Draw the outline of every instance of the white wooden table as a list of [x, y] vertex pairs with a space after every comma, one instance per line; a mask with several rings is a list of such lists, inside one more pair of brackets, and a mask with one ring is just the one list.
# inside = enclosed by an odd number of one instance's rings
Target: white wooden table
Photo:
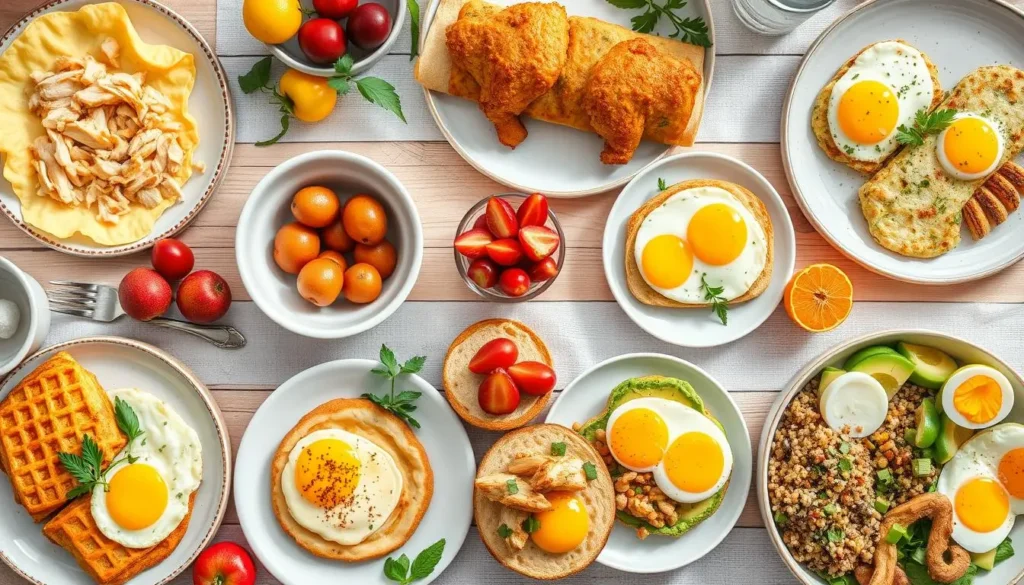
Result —
[[[196, 251], [197, 267], [215, 270], [227, 278], [237, 301], [225, 320], [243, 330], [250, 343], [243, 351], [218, 351], [190, 337], [127, 321], [108, 326], [56, 315], [48, 344], [91, 334], [125, 335], [158, 345], [185, 361], [213, 391], [227, 420], [235, 449], [253, 412], [277, 385], [301, 370], [334, 358], [373, 358], [382, 342], [402, 355], [427, 354], [425, 378], [439, 388], [441, 359], [450, 340], [468, 324], [485, 317], [503, 316], [520, 319], [534, 327], [552, 346], [561, 387], [592, 364], [624, 352], [655, 351], [676, 355], [701, 365], [734, 393], [756, 446], [767, 409], [793, 373], [815, 356], [847, 337], [888, 328], [928, 328], [956, 334], [989, 348], [1020, 370], [1024, 370], [1024, 262], [981, 282], [938, 288], [901, 284], [873, 274], [848, 261], [821, 239], [801, 214], [790, 193], [779, 155], [779, 118], [783, 99], [804, 51], [823, 28], [857, 1], [840, 0], [790, 35], [773, 39], [755, 36], [737, 23], [728, 0], [713, 0], [717, 61], [711, 94], [697, 148], [730, 154], [747, 162], [767, 177], [788, 203], [797, 233], [798, 268], [814, 262], [831, 262], [845, 269], [854, 283], [856, 303], [849, 321], [833, 332], [811, 336], [794, 327], [780, 308], [760, 329], [741, 341], [713, 350], [687, 350], [658, 342], [631, 323], [613, 301], [601, 268], [600, 247], [603, 225], [616, 193], [551, 203], [563, 222], [569, 247], [563, 274], [543, 296], [525, 305], [507, 306], [479, 302], [460, 280], [452, 260], [451, 244], [458, 221], [470, 204], [502, 187], [473, 170], [445, 143], [424, 105], [422, 93], [411, 76], [408, 29], [372, 74], [390, 80], [400, 92], [408, 126], [354, 94], [343, 98], [330, 118], [317, 125], [295, 124], [280, 145], [257, 149], [251, 143], [275, 133], [278, 113], [260, 97], [244, 95], [233, 86], [238, 132], [233, 164], [216, 196], [182, 237]], [[408, 303], [377, 328], [349, 340], [324, 342], [297, 337], [272, 323], [249, 300], [234, 262], [234, 229], [243, 203], [256, 182], [273, 166], [299, 153], [324, 148], [348, 150], [370, 157], [392, 170], [413, 194], [422, 218], [426, 245], [423, 268]], [[749, 499], [737, 527], [716, 551], [684, 570], [643, 578], [651, 585], [789, 584], [795, 582], [772, 549], [754, 500]], [[55, 278], [117, 283], [130, 268], [148, 262], [147, 254], [91, 262], [48, 250], [4, 220], [0, 225], [0, 252], [44, 283]], [[233, 83], [267, 50], [247, 36], [240, 22], [240, 0], [163, 0], [192, 23], [215, 47]], [[494, 563], [472, 528], [458, 558], [436, 582], [440, 585], [469, 585], [485, 581], [499, 585], [529, 582]], [[628, 584], [635, 577], [596, 565], [564, 583]], [[38, 0], [0, 0], [0, 31], [39, 4]], [[232, 505], [217, 538], [245, 543]], [[498, 434], [468, 429], [478, 458]], [[19, 579], [0, 565], [0, 585], [14, 585]], [[261, 569], [259, 584], [276, 583]], [[174, 582], [191, 583], [188, 572]]]

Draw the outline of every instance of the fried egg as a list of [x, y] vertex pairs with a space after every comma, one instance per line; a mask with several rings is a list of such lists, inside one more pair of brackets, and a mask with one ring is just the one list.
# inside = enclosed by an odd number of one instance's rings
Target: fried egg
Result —
[[733, 194], [722, 188], [709, 186], [687, 189], [675, 194], [647, 215], [637, 232], [635, 243], [635, 259], [644, 281], [660, 294], [677, 302], [697, 304], [706, 302], [702, 276], [711, 287], [723, 286], [722, 298], [732, 300], [747, 292], [760, 275], [767, 261], [767, 247], [765, 232], [755, 217]]
[[994, 549], [1012, 530], [1016, 516], [1024, 513], [1024, 424], [1005, 423], [980, 432], [963, 444], [951, 460], [942, 468], [937, 485], [937, 491], [947, 496], [953, 503], [954, 511], [952, 539], [970, 552], [981, 553]]
[[152, 395], [136, 389], [122, 389], [108, 392], [112, 401], [121, 400], [131, 407], [138, 419], [142, 434], [115, 456], [106, 477], [108, 486], [99, 485], [92, 492], [90, 510], [98, 528], [106, 537], [129, 548], [148, 548], [166, 539], [188, 515], [190, 495], [199, 488], [202, 477], [202, 449], [197, 433], [169, 406]]
[[344, 545], [354, 545], [363, 541], [385, 524], [399, 503], [403, 486], [403, 477], [390, 453], [368, 439], [342, 429], [322, 429], [309, 434], [296, 443], [282, 472], [281, 484], [288, 510], [297, 523], [327, 540]]
[[656, 484], [666, 496], [677, 502], [692, 503], [706, 499], [721, 489], [731, 474], [732, 454], [725, 434], [712, 420], [685, 404], [661, 398], [645, 397], [632, 400], [615, 409], [610, 415], [606, 432], [609, 449], [614, 459], [622, 466], [636, 472], [652, 472]]
[[589, 515], [583, 501], [573, 493], [553, 492], [546, 495], [551, 505], [551, 509], [534, 515], [540, 526], [531, 534], [532, 541], [541, 549], [549, 553], [556, 554], [567, 553], [577, 548], [585, 539], [589, 530]]
[[1003, 156], [1004, 148], [1002, 134], [992, 120], [977, 114], [969, 113], [958, 113], [947, 127], [940, 133], [937, 143], [937, 156], [943, 168], [949, 175], [962, 180], [973, 180], [988, 176], [996, 170]]
[[836, 145], [851, 158], [862, 161], [882, 161], [899, 147], [896, 137], [899, 125], [912, 126], [916, 112], [930, 107], [935, 94], [931, 75], [923, 55], [914, 48], [895, 41], [874, 44], [858, 55], [851, 67], [837, 80], [832, 89], [827, 114], [829, 128]]
[[956, 370], [943, 385], [937, 398], [937, 404], [950, 420], [960, 426], [971, 429], [985, 428], [1000, 422], [1008, 415], [1014, 404], [1014, 393], [1011, 383], [1003, 374], [991, 367], [983, 365], [969, 365]]

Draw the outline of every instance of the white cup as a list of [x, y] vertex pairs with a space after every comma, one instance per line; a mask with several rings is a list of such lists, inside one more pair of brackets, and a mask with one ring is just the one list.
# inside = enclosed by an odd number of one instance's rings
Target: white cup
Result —
[[47, 297], [43, 288], [35, 279], [23, 271], [7, 258], [0, 256], [0, 299], [6, 299], [16, 303], [20, 313], [19, 325], [11, 339], [0, 339], [0, 377], [4, 376], [19, 364], [28, 356], [40, 348], [49, 331], [51, 316]]

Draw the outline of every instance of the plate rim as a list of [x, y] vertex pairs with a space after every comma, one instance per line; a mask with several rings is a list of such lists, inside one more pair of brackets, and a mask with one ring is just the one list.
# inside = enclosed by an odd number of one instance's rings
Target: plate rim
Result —
[[[206, 56], [217, 78], [224, 105], [225, 120], [224, 145], [214, 170], [210, 184], [186, 216], [175, 225], [156, 236], [151, 232], [139, 240], [126, 244], [95, 249], [85, 249], [66, 244], [62, 240], [31, 226], [0, 201], [0, 210], [23, 232], [48, 248], [76, 257], [116, 257], [128, 255], [151, 248], [158, 240], [176, 235], [189, 225], [206, 205], [222, 182], [231, 163], [235, 144], [235, 112], [227, 75], [219, 58], [205, 39], [193, 25], [175, 11], [157, 0], [110, 0], [118, 3], [131, 2], [157, 10], [191, 36]], [[75, 0], [51, 0], [33, 10], [18, 20], [0, 36], [1, 45], [21, 34], [27, 25], [45, 12]], [[93, 0], [87, 0], [86, 4], [94, 4]]]
[[[742, 452], [748, 452], [751, 457], [748, 482], [741, 490], [744, 495], [748, 494], [754, 481], [755, 466], [749, 429], [743, 413], [729, 391], [719, 381], [706, 370], [688, 360], [668, 354], [653, 352], [634, 352], [611, 357], [591, 366], [579, 374], [567, 385], [562, 390], [550, 407], [543, 422], [553, 424], [563, 424], [551, 420], [552, 414], [570, 391], [584, 378], [601, 369], [620, 362], [641, 359], [653, 359], [671, 362], [677, 365], [694, 370], [711, 382], [732, 407], [741, 422], [746, 445], [749, 449], [738, 449]], [[734, 530], [743, 511], [744, 506], [737, 506], [732, 518], [727, 522], [728, 527], [717, 540], [707, 551], [690, 561], [667, 568], [655, 570], [647, 570], [602, 561], [600, 553], [596, 561], [604, 566], [632, 574], [655, 574], [678, 570], [698, 561], [716, 549]], [[734, 487], [730, 481], [730, 488]]]
[[[964, 275], [941, 278], [927, 278], [910, 276], [898, 270], [882, 268], [846, 249], [837, 237], [811, 212], [794, 174], [791, 157], [788, 129], [790, 116], [798, 84], [810, 59], [831, 33], [840, 25], [857, 16], [859, 12], [879, 4], [884, 4], [884, 0], [866, 0], [840, 16], [820, 33], [806, 51], [794, 75], [783, 104], [780, 126], [780, 146], [783, 168], [794, 199], [804, 216], [822, 238], [845, 257], [871, 272], [899, 281], [915, 284], [935, 286], [958, 284], [982, 279], [998, 273], [1024, 259], [1024, 247], [1020, 253], [997, 266], [989, 269]], [[1004, 0], [985, 0], [997, 7], [1006, 9], [1024, 20], [1024, 9], [1012, 5]]]
[[[470, 155], [454, 137], [441, 119], [436, 103], [433, 91], [421, 86], [425, 102], [433, 120], [451, 148], [457, 152], [463, 160], [484, 176], [508, 188], [527, 193], [536, 192], [535, 188], [513, 181], [506, 180], [487, 169]], [[665, 145], [664, 151], [646, 165], [639, 168], [634, 173], [593, 188], [584, 190], [554, 191], [543, 191], [545, 195], [554, 198], [570, 199], [602, 194], [625, 185], [642, 172], [666, 157], [681, 152], [684, 147]], [[706, 13], [706, 18], [712, 45], [704, 48], [705, 52], [704, 64], [708, 72], [704, 85], [704, 97], [705, 103], [710, 96], [716, 59], [716, 39], [714, 22], [711, 6], [711, 0], [699, 0]], [[420, 54], [425, 46], [427, 34], [441, 0], [432, 0], [427, 6], [419, 40], [418, 51]], [[707, 108], [706, 102], [701, 113], [702, 122]]]
[[[26, 368], [30, 362], [44, 355], [66, 350], [80, 345], [107, 344], [123, 346], [146, 353], [158, 359], [188, 381], [207, 407], [219, 439], [223, 464], [221, 486], [222, 494], [218, 503], [213, 523], [209, 526], [199, 545], [182, 564], [156, 583], [159, 585], [166, 585], [187, 569], [210, 543], [222, 525], [232, 493], [232, 482], [233, 476], [231, 447], [227, 424], [219, 407], [209, 390], [185, 364], [170, 354], [150, 344], [121, 336], [88, 336], [62, 342], [40, 349], [24, 359], [20, 364], [0, 380], [0, 388], [7, 384], [13, 377]], [[27, 574], [0, 550], [0, 559], [19, 576], [35, 585], [47, 585]]]

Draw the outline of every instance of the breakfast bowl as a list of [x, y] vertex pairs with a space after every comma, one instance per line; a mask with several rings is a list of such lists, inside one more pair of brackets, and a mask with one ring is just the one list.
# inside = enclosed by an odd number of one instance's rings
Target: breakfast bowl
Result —
[[[1024, 578], [1021, 561], [1005, 561], [1024, 546], [1024, 524], [1014, 525], [1014, 513], [1021, 511], [1015, 477], [1024, 452], [1024, 380], [1008, 364], [984, 348], [954, 336], [927, 330], [890, 330], [857, 337], [819, 356], [796, 374], [771, 407], [763, 428], [758, 452], [757, 499], [769, 537], [786, 566], [803, 585], [855, 582], [853, 571], [868, 575], [879, 566], [903, 575], [915, 583], [931, 582], [933, 571], [949, 570], [948, 582], [960, 572], [971, 575], [976, 585], [1010, 585]], [[1001, 497], [1008, 506], [997, 528], [971, 529], [980, 526], [971, 514], [972, 500], [982, 509], [995, 510]], [[962, 400], [974, 397], [982, 404], [996, 400], [990, 419], [984, 422]], [[931, 538], [946, 535], [928, 527], [941, 524], [952, 525], [949, 542], [940, 540], [938, 558], [928, 553]], [[866, 395], [878, 390], [883, 406], [877, 423], [867, 423], [871, 410]], [[844, 390], [856, 388], [864, 403], [840, 413]], [[978, 500], [972, 494], [976, 484], [995, 489], [996, 497]], [[933, 523], [916, 521], [928, 515]]]
[[[16, 307], [17, 322], [11, 335], [6, 339], [0, 338], [0, 378], [9, 372], [30, 354], [38, 350], [49, 332], [50, 322], [49, 304], [44, 290], [39, 283], [9, 260], [0, 255], [0, 301], [11, 301]], [[4, 303], [5, 307], [0, 307], [0, 312], [7, 313], [11, 306]]]
[[[546, 198], [541, 194], [501, 193], [484, 198], [471, 207], [464, 216], [457, 229], [454, 254], [456, 266], [462, 279], [470, 289], [488, 301], [508, 303], [524, 302], [533, 299], [549, 288], [560, 272], [565, 259], [565, 237], [559, 220], [553, 211], [548, 207]], [[492, 239], [496, 242], [502, 239], [493, 234], [487, 223], [488, 204], [495, 199], [508, 203], [508, 213], [517, 213], [517, 221], [525, 218], [524, 206], [538, 204], [536, 214], [547, 219], [528, 220], [532, 231], [535, 225], [543, 225], [541, 233], [554, 240], [555, 249], [538, 262], [527, 257], [519, 242], [524, 239], [517, 235], [512, 236], [514, 246], [518, 246], [518, 260], [495, 262], [496, 256], [476, 242], [469, 241], [465, 246], [461, 243], [479, 229], [485, 239]], [[501, 276], [509, 268], [519, 268], [526, 273], [526, 291], [517, 295], [506, 292]], [[477, 279], [486, 277], [490, 275], [492, 286], [485, 286]], [[474, 272], [482, 264], [484, 275]]]
[[[326, 150], [307, 153], [292, 158], [272, 169], [254, 188], [241, 212], [236, 235], [236, 258], [243, 284], [254, 302], [265, 314], [284, 328], [304, 336], [323, 339], [344, 338], [372, 328], [390, 316], [409, 295], [421, 269], [423, 250], [423, 236], [419, 215], [411, 196], [396, 177], [379, 164], [365, 157], [347, 152]], [[376, 270], [378, 295], [374, 298], [349, 303], [347, 293], [336, 293], [320, 306], [307, 301], [308, 296], [299, 292], [296, 275], [300, 270], [283, 271], [274, 254], [276, 234], [286, 225], [298, 225], [289, 207], [296, 193], [307, 187], [317, 187], [324, 191], [332, 191], [343, 204], [360, 195], [363, 200], [371, 199], [386, 218], [386, 241], [392, 244], [392, 271], [389, 275]], [[326, 254], [331, 240], [324, 231], [302, 228], [312, 233], [318, 255], [322, 238]], [[357, 261], [349, 270], [366, 263]]]

